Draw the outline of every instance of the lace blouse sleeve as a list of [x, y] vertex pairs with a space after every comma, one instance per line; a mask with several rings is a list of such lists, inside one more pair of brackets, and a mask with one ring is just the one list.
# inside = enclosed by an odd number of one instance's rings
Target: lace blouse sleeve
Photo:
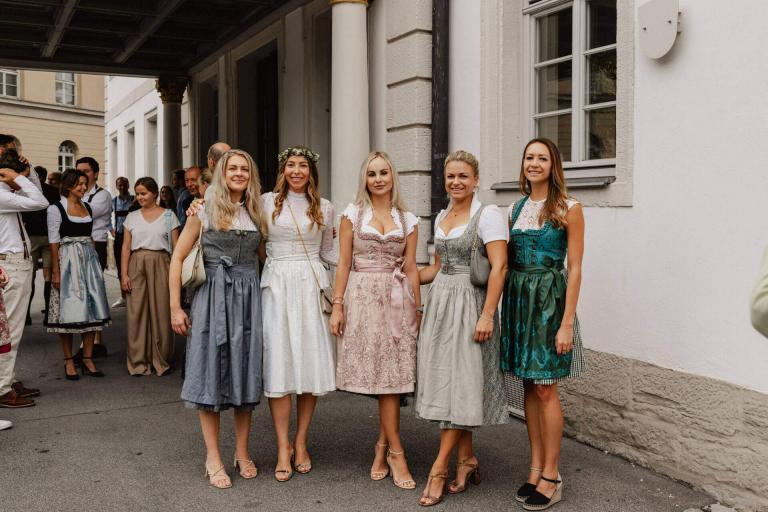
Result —
[[332, 203], [326, 201], [322, 201], [325, 203], [325, 208], [323, 208], [324, 225], [320, 250], [321, 260], [332, 265], [337, 265], [338, 259], [338, 251], [334, 239], [335, 215], [335, 210]]
[[358, 208], [355, 204], [349, 203], [342, 213], [342, 217], [346, 218], [354, 225], [356, 221]]
[[406, 225], [404, 227], [405, 235], [408, 236], [413, 232], [415, 228], [418, 224], [418, 219], [413, 213], [409, 212], [405, 212], [404, 217]]

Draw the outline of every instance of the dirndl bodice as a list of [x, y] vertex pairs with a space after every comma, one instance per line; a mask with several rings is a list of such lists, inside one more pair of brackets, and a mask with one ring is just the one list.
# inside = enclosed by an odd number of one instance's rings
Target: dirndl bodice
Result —
[[502, 305], [501, 358], [502, 369], [525, 379], [557, 379], [570, 375], [572, 353], [558, 355], [556, 351], [556, 335], [560, 327], [565, 307], [566, 282], [563, 270], [567, 249], [567, 235], [565, 229], [555, 227], [547, 220], [540, 229], [519, 230], [513, 227], [528, 197], [526, 196], [515, 205], [510, 224], [510, 241], [508, 245], [509, 272], [507, 277]]

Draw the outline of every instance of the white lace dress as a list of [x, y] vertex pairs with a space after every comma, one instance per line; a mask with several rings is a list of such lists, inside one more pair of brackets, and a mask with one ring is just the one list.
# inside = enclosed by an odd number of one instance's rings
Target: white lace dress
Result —
[[[264, 395], [274, 398], [292, 394], [310, 393], [319, 396], [335, 389], [335, 351], [327, 319], [322, 312], [319, 299], [319, 290], [311, 269], [316, 273], [322, 287], [330, 286], [328, 271], [323, 262], [336, 265], [337, 253], [334, 248], [333, 231], [335, 216], [333, 205], [323, 198], [321, 205], [325, 227], [319, 231], [306, 214], [309, 204], [305, 195], [290, 192], [277, 219], [272, 221], [275, 193], [261, 195], [267, 227], [267, 258], [261, 281], [262, 292]], [[289, 210], [289, 205], [298, 221], [311, 264], [308, 260]]]

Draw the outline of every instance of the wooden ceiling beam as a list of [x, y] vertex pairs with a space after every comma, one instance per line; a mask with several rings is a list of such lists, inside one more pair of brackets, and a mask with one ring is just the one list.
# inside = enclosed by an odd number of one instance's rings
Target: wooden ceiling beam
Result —
[[130, 38], [126, 43], [125, 48], [114, 56], [115, 63], [123, 64], [141, 47], [148, 38], [152, 36], [171, 15], [185, 0], [163, 0], [158, 7], [157, 13], [155, 17], [146, 19], [140, 24], [140, 31], [137, 35]]
[[57, 13], [53, 28], [49, 33], [47, 43], [43, 48], [41, 54], [43, 58], [49, 59], [53, 57], [66, 30], [78, 4], [78, 0], [66, 0]]

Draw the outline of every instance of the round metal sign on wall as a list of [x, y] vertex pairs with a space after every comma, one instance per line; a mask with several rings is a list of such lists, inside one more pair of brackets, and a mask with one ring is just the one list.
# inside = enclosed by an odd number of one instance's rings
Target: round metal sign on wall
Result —
[[646, 56], [655, 59], [661, 58], [669, 52], [674, 45], [677, 35], [680, 31], [679, 14], [679, 0], [649, 0], [638, 7], [639, 41], [641, 49]]

